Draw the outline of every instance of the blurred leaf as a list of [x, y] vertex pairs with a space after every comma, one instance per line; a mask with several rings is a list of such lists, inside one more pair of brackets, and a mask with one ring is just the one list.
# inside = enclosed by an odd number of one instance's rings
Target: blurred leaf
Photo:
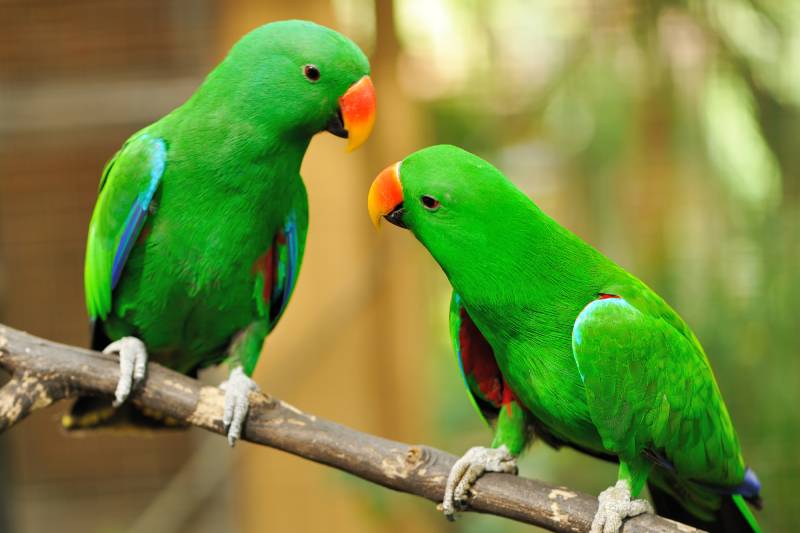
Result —
[[710, 77], [706, 86], [703, 102], [705, 111], [703, 124], [710, 158], [715, 168], [730, 190], [745, 206], [760, 214], [775, 207], [780, 199], [780, 170], [774, 156], [765, 141], [755, 115], [752, 93], [740, 77], [726, 70], [718, 69]]

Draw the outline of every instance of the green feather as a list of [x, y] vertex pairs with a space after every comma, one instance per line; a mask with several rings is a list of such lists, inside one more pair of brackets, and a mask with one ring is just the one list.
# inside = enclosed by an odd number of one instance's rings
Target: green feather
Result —
[[[303, 254], [308, 221], [307, 195], [299, 171], [309, 140], [337, 115], [340, 96], [370, 71], [367, 59], [354, 43], [333, 30], [306, 21], [286, 21], [264, 25], [243, 37], [186, 103], [133, 136], [105, 168], [89, 232], [85, 272], [85, 291], [89, 315], [100, 319], [110, 339], [132, 334], [144, 340], [152, 359], [182, 372], [222, 361], [228, 353], [230, 362], [243, 365], [248, 375], [255, 368], [265, 336], [273, 328], [293, 290]], [[128, 213], [150, 177], [154, 138], [166, 146], [160, 183], [153, 199], [144, 230], [127, 257], [118, 285], [112, 289], [111, 269]], [[268, 289], [258, 263], [291, 216], [296, 229], [296, 258], [290, 260], [286, 250], [279, 250], [274, 287]], [[306, 79], [303, 67], [313, 63], [321, 73], [318, 80]]]
[[[403, 193], [403, 222], [439, 263], [476, 325], [491, 346], [498, 366], [521, 404], [556, 445], [561, 442], [598, 456], [616, 456], [620, 462], [619, 478], [629, 480], [635, 497], [649, 478], [677, 498], [699, 521], [713, 519], [724, 497], [710, 486], [733, 490], [744, 480], [745, 467], [739, 443], [705, 353], [693, 333], [674, 310], [651, 289], [546, 215], [493, 166], [473, 155], [452, 146], [437, 146], [418, 151], [402, 161], [398, 171]], [[757, 526], [739, 497], [737, 503], [754, 530]], [[426, 195], [438, 201], [433, 208], [421, 201]]]
[[733, 495], [732, 499], [736, 507], [752, 529], [754, 533], [761, 533], [761, 529], [752, 512], [741, 495]]

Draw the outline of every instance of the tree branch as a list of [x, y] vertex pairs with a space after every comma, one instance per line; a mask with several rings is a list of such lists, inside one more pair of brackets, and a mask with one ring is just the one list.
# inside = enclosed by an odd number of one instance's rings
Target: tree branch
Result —
[[[313, 461], [334, 467], [388, 488], [420, 496], [436, 502], [441, 502], [448, 473], [457, 458], [449, 454], [423, 445], [411, 446], [362, 433], [303, 412], [280, 400], [261, 394], [251, 393], [251, 408], [242, 437], [251, 442], [276, 448]], [[49, 341], [0, 325], [0, 365], [12, 374], [12, 378], [0, 391], [0, 434], [33, 412], [60, 400], [86, 393], [113, 395], [118, 377], [118, 362], [115, 357]], [[469, 509], [540, 526], [556, 532], [575, 533], [587, 531], [597, 507], [596, 498], [581, 493], [510, 475], [486, 474], [475, 485]], [[204, 386], [198, 381], [150, 362], [146, 383], [131, 396], [137, 407], [152, 409], [174, 418], [222, 435], [223, 392], [216, 387]], [[626, 522], [623, 531], [627, 533], [661, 532], [666, 533], [698, 531], [654, 515], [641, 515]]]

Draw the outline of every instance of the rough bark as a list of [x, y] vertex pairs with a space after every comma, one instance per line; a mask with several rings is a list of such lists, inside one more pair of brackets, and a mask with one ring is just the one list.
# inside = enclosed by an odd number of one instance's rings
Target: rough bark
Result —
[[[362, 433], [304, 412], [278, 399], [263, 394], [251, 393], [251, 409], [243, 434], [244, 440], [278, 449], [319, 463], [334, 467], [388, 488], [420, 496], [436, 502], [441, 502], [448, 473], [457, 457], [424, 445], [409, 445]], [[5, 431], [34, 411], [58, 401], [81, 394], [113, 394], [118, 376], [118, 363], [115, 357], [49, 341], [0, 325], [0, 363], [13, 377], [0, 391], [0, 432]], [[596, 498], [569, 489], [510, 475], [488, 474], [477, 481], [469, 504], [472, 511], [492, 514], [540, 526], [555, 532], [587, 532], [597, 506]], [[223, 392], [218, 389], [150, 362], [146, 383], [132, 395], [132, 402], [139, 407], [153, 410], [224, 436], [222, 420]], [[623, 531], [627, 533], [660, 532], [686, 532], [698, 530], [652, 515], [643, 515], [626, 521]]]

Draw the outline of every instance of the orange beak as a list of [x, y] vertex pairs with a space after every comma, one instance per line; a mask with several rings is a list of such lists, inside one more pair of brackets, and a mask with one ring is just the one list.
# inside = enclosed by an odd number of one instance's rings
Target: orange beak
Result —
[[400, 166], [401, 162], [397, 162], [383, 170], [374, 180], [369, 190], [368, 197], [368, 208], [370, 217], [376, 228], [379, 228], [382, 217], [401, 211], [400, 207], [404, 199], [401, 182], [399, 176]]
[[369, 76], [363, 76], [360, 80], [351, 86], [339, 100], [339, 105], [348, 139], [347, 151], [353, 151], [366, 141], [374, 126], [376, 111], [376, 97], [372, 82]]

